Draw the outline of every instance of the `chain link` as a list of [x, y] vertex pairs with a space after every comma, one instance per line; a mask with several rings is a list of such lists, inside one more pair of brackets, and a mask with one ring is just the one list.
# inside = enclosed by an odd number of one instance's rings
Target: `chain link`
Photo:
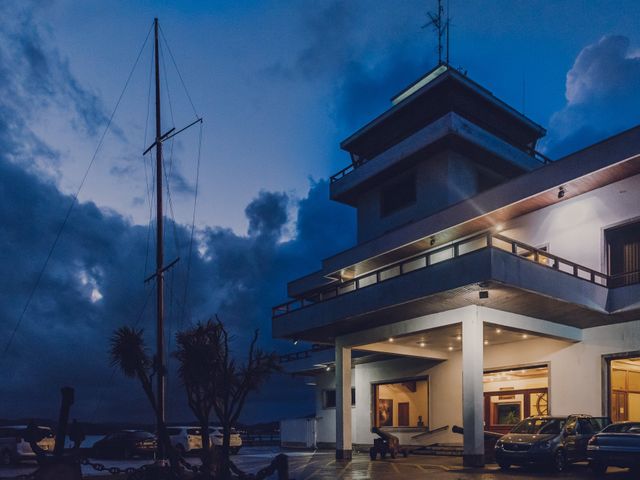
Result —
[[132, 467], [128, 467], [122, 468], [115, 466], [108, 467], [101, 463], [97, 462], [91, 462], [88, 458], [84, 458], [80, 461], [81, 465], [92, 467], [95, 470], [101, 472], [106, 470], [108, 472], [112, 475], [127, 474], [131, 478], [135, 474], [139, 472], [141, 473], [154, 465], [152, 464], [146, 464], [141, 466], [137, 468]]

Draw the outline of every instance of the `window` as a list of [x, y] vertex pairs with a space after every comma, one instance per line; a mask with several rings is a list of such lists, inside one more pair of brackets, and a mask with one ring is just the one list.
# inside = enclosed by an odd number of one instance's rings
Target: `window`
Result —
[[[323, 390], [323, 408], [327, 409], [328, 408], [336, 408], [336, 389], [330, 390]], [[355, 406], [356, 395], [355, 392], [355, 388], [351, 388], [351, 406]]]
[[380, 208], [381, 216], [383, 217], [416, 203], [416, 179], [415, 175], [410, 175], [382, 189], [380, 200]]
[[640, 358], [628, 358], [612, 360], [610, 366], [610, 414], [611, 418], [614, 422], [625, 421], [640, 421]]
[[377, 384], [373, 386], [374, 417], [373, 422], [376, 427], [404, 427], [425, 428], [428, 424], [428, 382], [427, 378], [399, 381], [392, 383]]
[[614, 287], [632, 284], [640, 282], [640, 222], [636, 222], [605, 230], [606, 251], [608, 267], [608, 272], [612, 277], [612, 286]]

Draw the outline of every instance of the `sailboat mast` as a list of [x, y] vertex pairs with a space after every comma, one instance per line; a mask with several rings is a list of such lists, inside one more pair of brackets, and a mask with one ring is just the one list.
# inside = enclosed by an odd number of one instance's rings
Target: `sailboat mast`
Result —
[[163, 195], [162, 172], [162, 147], [161, 114], [160, 77], [158, 19], [154, 18], [154, 27], [155, 85], [156, 115], [156, 205], [157, 209], [156, 226], [157, 233], [156, 252], [156, 275], [157, 297], [157, 371], [158, 445], [158, 460], [165, 460], [166, 449], [160, 429], [165, 422], [165, 395], [166, 377], [164, 355], [164, 278], [163, 266], [164, 260], [163, 231]]

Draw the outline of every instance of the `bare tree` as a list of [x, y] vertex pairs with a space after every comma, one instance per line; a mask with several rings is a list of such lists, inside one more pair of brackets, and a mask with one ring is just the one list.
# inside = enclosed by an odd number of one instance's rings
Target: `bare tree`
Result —
[[199, 423], [202, 441], [202, 448], [201, 457], [204, 475], [208, 475], [211, 470], [211, 453], [209, 431], [209, 421], [215, 401], [216, 375], [221, 360], [219, 355], [222, 351], [222, 324], [209, 321], [201, 323], [190, 329], [180, 332], [176, 336], [177, 349], [173, 356], [179, 361], [178, 373], [185, 387], [189, 406]]
[[276, 353], [268, 353], [257, 347], [259, 331], [255, 330], [250, 344], [246, 363], [238, 365], [233, 358], [229, 345], [229, 335], [216, 315], [217, 322], [222, 333], [219, 369], [216, 376], [216, 400], [214, 404], [214, 409], [223, 429], [223, 442], [220, 459], [220, 478], [226, 480], [231, 477], [229, 458], [231, 429], [237, 422], [245, 404], [248, 395], [253, 391], [257, 391], [272, 374], [280, 369]]

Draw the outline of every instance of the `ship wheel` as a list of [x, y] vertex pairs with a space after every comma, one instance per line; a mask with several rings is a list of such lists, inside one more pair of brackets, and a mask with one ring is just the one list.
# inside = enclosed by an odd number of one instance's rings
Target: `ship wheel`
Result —
[[535, 406], [536, 405], [537, 414], [540, 415], [548, 415], [548, 395], [547, 391], [542, 393], [538, 393]]

